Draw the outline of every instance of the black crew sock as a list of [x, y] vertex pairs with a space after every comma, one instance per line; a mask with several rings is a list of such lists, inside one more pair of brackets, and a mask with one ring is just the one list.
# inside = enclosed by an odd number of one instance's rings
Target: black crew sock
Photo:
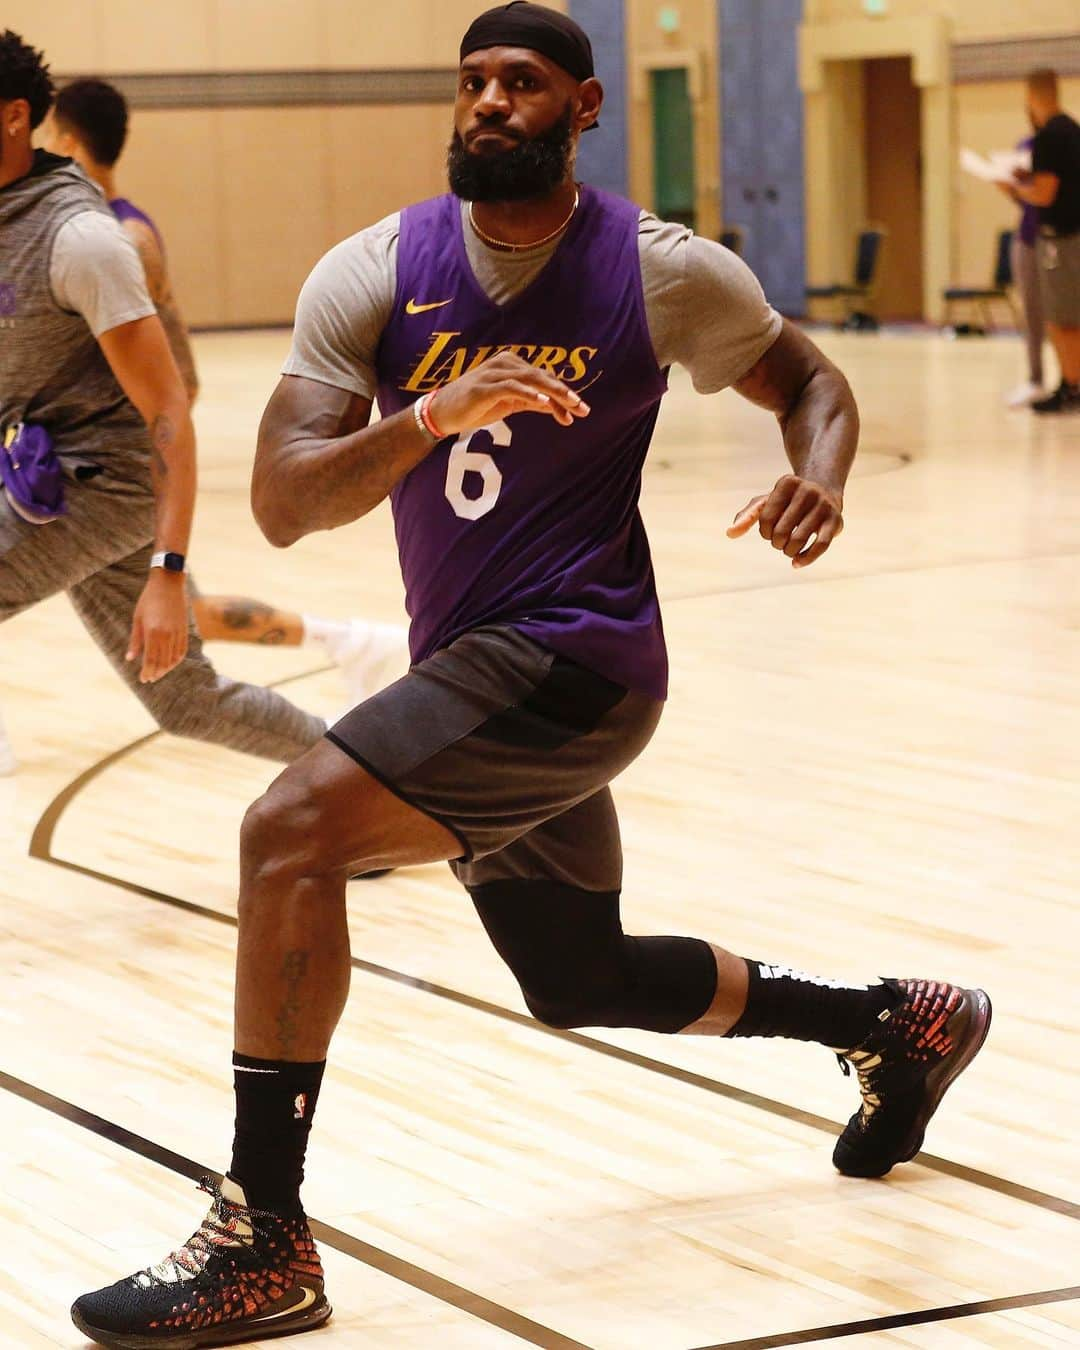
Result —
[[770, 965], [747, 959], [749, 985], [746, 1007], [738, 1022], [726, 1033], [730, 1037], [781, 1037], [821, 1043], [836, 1050], [846, 1050], [857, 1046], [879, 1025], [882, 1013], [900, 1004], [905, 997], [892, 981], [855, 986], [822, 979], [787, 967]]
[[242, 1185], [249, 1205], [284, 1215], [302, 1214], [299, 1196], [307, 1144], [326, 1062], [298, 1062], [258, 1059], [234, 1052], [233, 1058], [236, 1111], [234, 1144], [230, 1176]]

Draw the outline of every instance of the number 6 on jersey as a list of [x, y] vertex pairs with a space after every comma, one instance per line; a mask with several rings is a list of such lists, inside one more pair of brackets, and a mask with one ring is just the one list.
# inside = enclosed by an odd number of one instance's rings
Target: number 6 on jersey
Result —
[[[445, 495], [458, 518], [476, 521], [489, 513], [497, 502], [502, 486], [502, 475], [490, 453], [468, 449], [474, 439], [485, 432], [490, 434], [495, 447], [506, 448], [511, 444], [512, 433], [506, 422], [502, 420], [464, 435], [452, 446], [448, 461]], [[475, 473], [482, 479], [482, 492], [476, 497], [467, 496], [463, 489], [466, 473]]]

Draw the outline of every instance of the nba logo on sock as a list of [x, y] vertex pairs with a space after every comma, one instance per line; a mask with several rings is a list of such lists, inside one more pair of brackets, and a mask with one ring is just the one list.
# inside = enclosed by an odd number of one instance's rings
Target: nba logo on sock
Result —
[[294, 1120], [301, 1120], [305, 1118], [307, 1097], [305, 1093], [298, 1093], [294, 1100]]

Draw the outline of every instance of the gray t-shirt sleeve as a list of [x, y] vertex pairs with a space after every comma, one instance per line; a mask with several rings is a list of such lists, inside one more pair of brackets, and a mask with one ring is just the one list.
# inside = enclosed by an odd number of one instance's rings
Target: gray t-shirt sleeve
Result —
[[54, 300], [61, 309], [82, 315], [96, 338], [116, 327], [155, 314], [156, 310], [147, 288], [144, 269], [136, 249], [117, 221], [103, 212], [85, 211], [72, 217], [57, 230], [50, 260], [49, 280]]
[[639, 247], [647, 320], [659, 366], [678, 364], [688, 370], [697, 393], [715, 393], [734, 384], [747, 373], [777, 340], [784, 320], [768, 303], [756, 277], [741, 259], [719, 244], [696, 236], [686, 226], [662, 221], [643, 211], [639, 228]]
[[292, 346], [281, 373], [303, 377], [340, 388], [370, 400], [375, 396], [377, 381], [375, 362], [379, 341], [392, 312], [396, 286], [396, 259], [400, 217], [396, 213], [336, 245], [315, 265], [298, 298]]

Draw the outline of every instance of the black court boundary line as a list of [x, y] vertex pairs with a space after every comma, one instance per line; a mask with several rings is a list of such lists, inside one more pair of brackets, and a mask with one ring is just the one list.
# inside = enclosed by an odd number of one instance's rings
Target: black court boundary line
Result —
[[779, 1347], [799, 1345], [924, 1324], [1080, 1299], [1080, 1285], [1021, 1295], [1011, 1296], [820, 1327], [812, 1329], [717, 1343], [703, 1347], [698, 1350], [775, 1350]]
[[[574, 1032], [550, 1028], [527, 1016], [477, 998], [358, 958], [351, 958], [352, 967], [585, 1048], [832, 1134], [839, 1126], [825, 1118]], [[313, 1219], [312, 1231], [330, 1246], [486, 1321], [476, 1307], [490, 1308], [514, 1321], [515, 1327], [492, 1323], [520, 1338], [553, 1350], [590, 1350], [575, 1342], [349, 1235]], [[855, 1334], [1080, 1298], [1080, 1286], [935, 1309], [713, 1345], [701, 1350], [759, 1350], [847, 1337]], [[51, 844], [56, 825], [67, 806], [88, 782], [162, 733], [155, 730], [91, 765], [52, 801], [34, 829], [29, 850], [31, 857], [235, 928], [235, 917], [51, 855]], [[174, 1153], [0, 1071], [0, 1085], [23, 1096], [64, 1116], [90, 1128], [100, 1127], [97, 1132], [196, 1180], [207, 1171]], [[919, 1154], [919, 1162], [934, 1170], [1068, 1217], [1080, 1217], [1079, 1205], [934, 1156]], [[555, 1339], [537, 1342], [517, 1329], [521, 1326], [534, 1327]], [[324, 672], [329, 666], [277, 681], [278, 685]], [[465, 1298], [461, 1303], [449, 1294]]]
[[[314, 1235], [325, 1244], [358, 1261], [543, 1350], [591, 1350], [588, 1346], [542, 1325], [333, 1226], [313, 1218], [309, 1220]], [[207, 1175], [220, 1184], [221, 1174], [79, 1106], [0, 1070], [0, 1088], [23, 1100], [197, 1183]]]
[[[838, 1134], [841, 1124], [794, 1106], [577, 1032], [549, 1027], [531, 1017], [471, 995], [361, 958], [351, 957], [352, 969], [419, 991], [619, 1061], [831, 1135]], [[53, 855], [51, 849], [53, 835], [63, 813], [80, 791], [108, 768], [163, 734], [156, 730], [116, 750], [90, 766], [57, 795], [40, 818], [32, 834], [29, 850], [30, 857], [234, 928], [238, 923], [234, 916]], [[1080, 1204], [932, 1154], [920, 1153], [916, 1161], [925, 1168], [1042, 1209], [1080, 1220]], [[333, 667], [322, 667], [277, 681], [275, 687], [323, 673]]]
[[[312, 1230], [322, 1242], [374, 1268], [546, 1350], [590, 1350], [585, 1346], [336, 1228], [311, 1219]], [[862, 1334], [1080, 1298], [1080, 1285], [1059, 1289], [999, 1298], [735, 1341], [714, 1343], [699, 1350], [768, 1350]], [[523, 1015], [401, 973], [353, 958], [354, 967], [501, 1018], [539, 1029], [724, 1096], [832, 1132], [837, 1126], [821, 1118], [733, 1087], [573, 1033], [546, 1028]], [[0, 1070], [0, 1087], [193, 1180], [209, 1174], [221, 1182], [219, 1174]], [[932, 1157], [924, 1165], [1024, 1201], [1074, 1217], [1077, 1205]], [[146, 888], [77, 864], [49, 857], [41, 860], [233, 927], [236, 920], [221, 912]]]
[[[576, 1032], [548, 1027], [528, 1016], [471, 995], [356, 957], [351, 958], [352, 969], [402, 985], [585, 1049], [834, 1136], [841, 1128], [839, 1123], [788, 1104]], [[80, 791], [104, 771], [163, 733], [154, 731], [109, 754], [76, 777], [49, 805], [34, 828], [29, 849], [30, 857], [235, 928], [237, 919], [221, 911], [52, 855], [52, 839], [61, 816]], [[917, 1160], [924, 1167], [1033, 1206], [1080, 1220], [1080, 1203], [1070, 1201], [932, 1154], [920, 1153]], [[289, 678], [294, 681], [325, 671], [326, 667]]]

